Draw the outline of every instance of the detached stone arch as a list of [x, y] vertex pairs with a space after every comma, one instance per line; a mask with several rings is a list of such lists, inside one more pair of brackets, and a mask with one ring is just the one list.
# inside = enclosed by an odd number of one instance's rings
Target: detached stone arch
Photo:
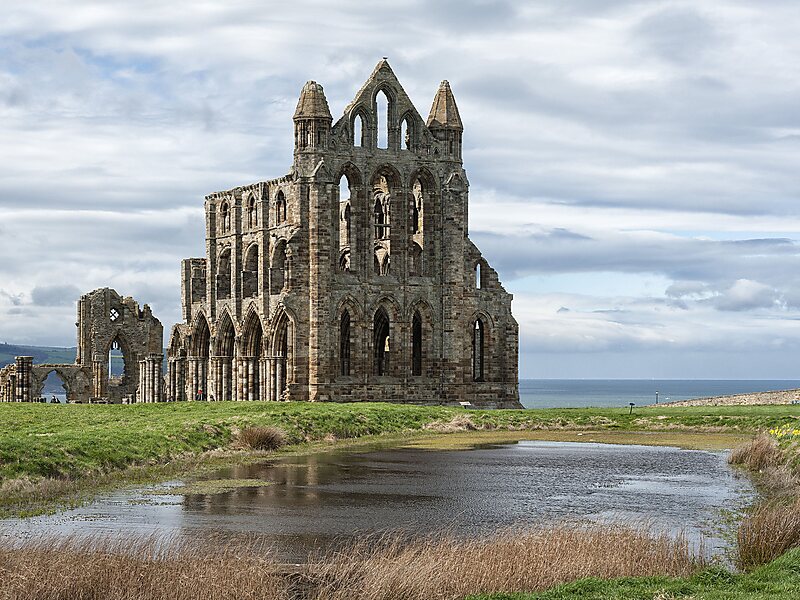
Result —
[[89, 398], [91, 391], [91, 379], [79, 365], [43, 364], [31, 366], [31, 381], [35, 399], [42, 396], [46, 380], [51, 373], [55, 372], [61, 380], [66, 393], [67, 403], [80, 402], [82, 398]]
[[214, 335], [212, 341], [212, 350], [213, 354], [210, 359], [209, 369], [210, 371], [209, 400], [232, 400], [234, 396], [234, 387], [233, 383], [235, 379], [234, 366], [234, 358], [236, 351], [237, 332], [235, 322], [226, 309], [220, 316], [215, 327]]

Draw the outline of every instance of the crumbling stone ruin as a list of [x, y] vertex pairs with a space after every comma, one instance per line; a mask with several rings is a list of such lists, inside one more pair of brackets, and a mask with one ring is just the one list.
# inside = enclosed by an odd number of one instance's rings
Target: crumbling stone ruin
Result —
[[518, 326], [511, 312], [511, 298], [468, 235], [468, 179], [462, 165], [462, 122], [449, 83], [441, 82], [426, 122], [417, 112], [386, 60], [382, 60], [334, 124], [321, 84], [310, 81], [303, 86], [294, 116], [294, 160], [292, 170], [283, 177], [210, 194], [205, 198], [206, 256], [182, 261], [182, 306], [184, 322], [173, 327], [168, 348], [167, 399], [357, 401], [374, 400], [451, 404], [464, 401], [483, 407], [518, 407]]
[[[66, 390], [68, 402], [102, 402], [119, 403], [125, 401], [154, 402], [163, 401], [163, 326], [146, 304], [140, 309], [138, 303], [131, 297], [121, 297], [114, 289], [102, 288], [81, 296], [77, 308], [77, 354], [75, 364], [44, 364], [34, 365], [32, 357], [16, 357], [15, 363], [0, 369], [0, 402], [33, 402], [41, 396], [46, 378], [53, 370], [60, 377]], [[124, 366], [122, 374], [113, 374], [110, 365], [110, 358], [114, 354], [121, 355]]]

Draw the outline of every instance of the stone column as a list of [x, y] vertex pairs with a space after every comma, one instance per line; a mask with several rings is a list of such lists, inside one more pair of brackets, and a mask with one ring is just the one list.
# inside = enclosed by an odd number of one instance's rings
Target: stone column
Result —
[[274, 357], [269, 357], [265, 359], [267, 367], [266, 390], [265, 398], [267, 401], [271, 401], [275, 400], [275, 372]]
[[29, 356], [21, 356], [15, 358], [16, 373], [15, 398], [16, 402], [32, 402], [31, 379], [31, 374], [33, 358]]
[[105, 389], [107, 378], [107, 368], [101, 354], [94, 354], [92, 361], [93, 387], [92, 392], [92, 397], [96, 399], [105, 397]]
[[258, 362], [259, 373], [258, 388], [258, 392], [256, 400], [268, 400], [269, 398], [267, 391], [269, 378], [269, 372], [268, 359], [260, 358]]

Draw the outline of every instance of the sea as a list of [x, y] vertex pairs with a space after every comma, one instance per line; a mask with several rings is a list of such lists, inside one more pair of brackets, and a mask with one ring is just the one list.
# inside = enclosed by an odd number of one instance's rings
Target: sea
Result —
[[607, 407], [627, 407], [632, 403], [638, 406], [689, 399], [800, 388], [800, 380], [690, 380], [670, 379], [666, 380], [650, 379], [520, 379], [520, 400], [525, 408]]
[[[628, 407], [632, 402], [637, 406], [656, 404], [656, 394], [659, 402], [665, 402], [726, 395], [800, 388], [800, 380], [704, 380], [608, 379], [521, 379], [520, 384], [520, 400], [525, 408], [607, 407]], [[60, 402], [66, 401], [63, 390], [52, 390], [44, 393], [49, 401], [54, 394]]]

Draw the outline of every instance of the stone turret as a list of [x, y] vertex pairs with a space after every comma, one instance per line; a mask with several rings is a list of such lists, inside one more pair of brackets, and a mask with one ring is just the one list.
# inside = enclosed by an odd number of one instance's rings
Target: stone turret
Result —
[[454, 96], [447, 80], [441, 82], [433, 102], [427, 122], [428, 127], [437, 140], [444, 142], [444, 155], [454, 160], [461, 160], [463, 126]]
[[295, 153], [304, 152], [318, 152], [328, 147], [332, 117], [321, 85], [313, 81], [309, 81], [303, 86], [293, 118], [295, 125]]

